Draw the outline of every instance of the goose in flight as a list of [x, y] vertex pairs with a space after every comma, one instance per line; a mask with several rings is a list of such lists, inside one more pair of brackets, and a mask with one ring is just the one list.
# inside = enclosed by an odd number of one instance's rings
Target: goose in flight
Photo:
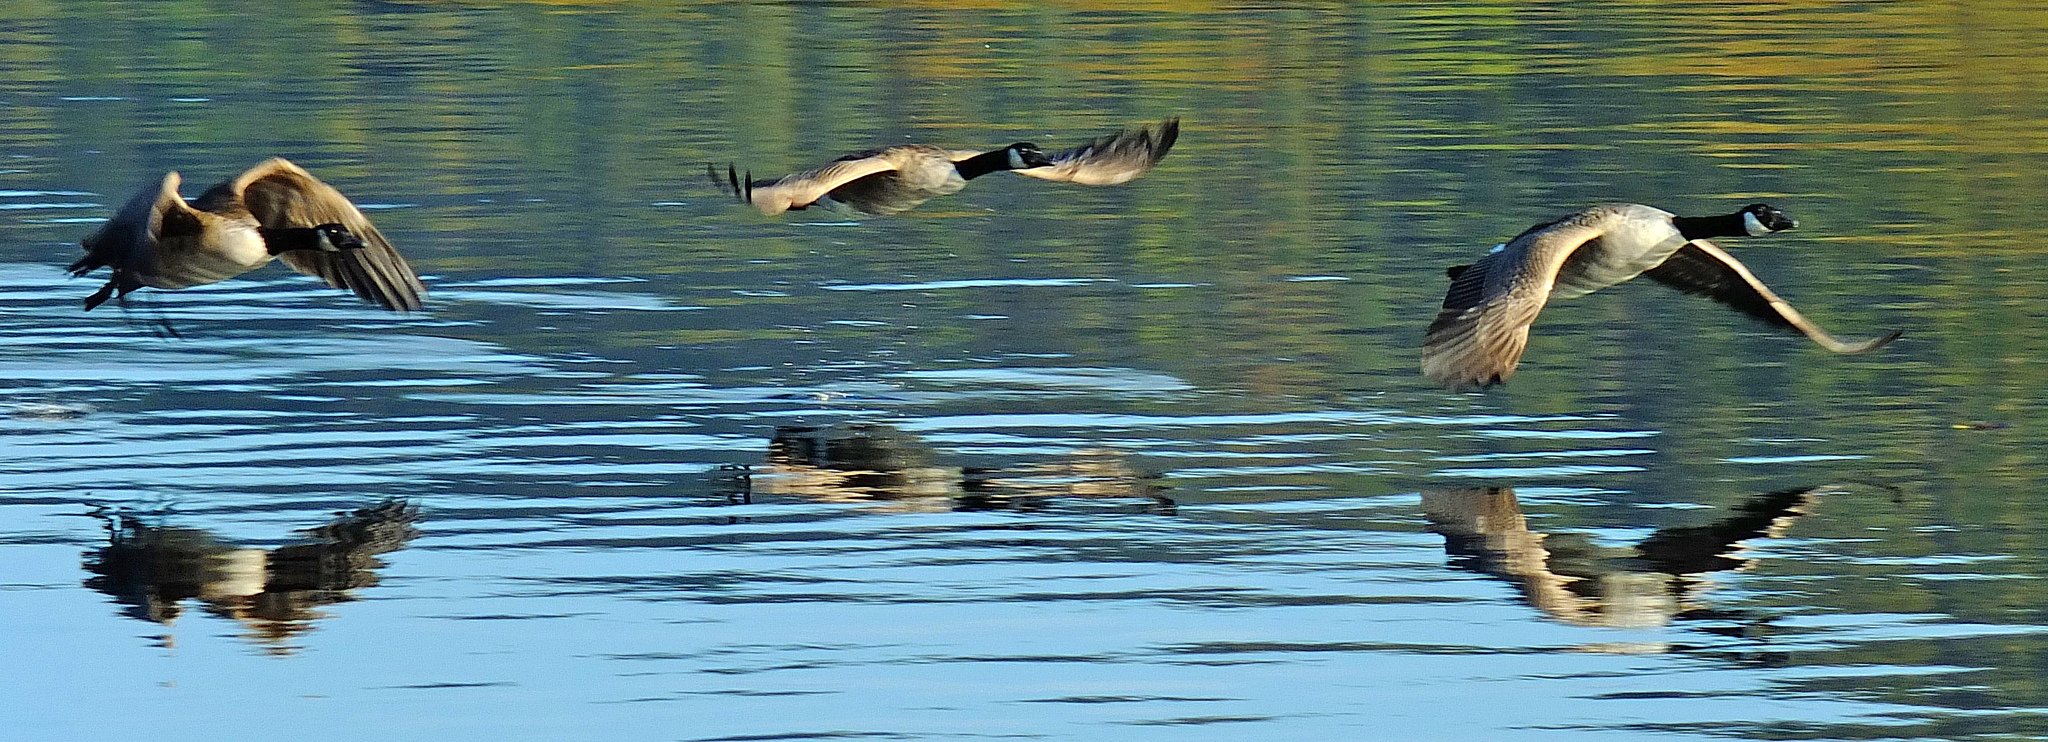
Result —
[[107, 266], [113, 270], [108, 282], [84, 301], [87, 310], [140, 288], [179, 289], [216, 282], [259, 268], [276, 258], [302, 274], [319, 277], [332, 287], [346, 289], [362, 299], [393, 311], [419, 310], [425, 289], [411, 267], [362, 213], [341, 193], [284, 158], [272, 158], [207, 190], [191, 203], [178, 194], [181, 176], [175, 171], [133, 196], [109, 221], [83, 240], [85, 255], [66, 268], [75, 278]]
[[1441, 310], [1427, 330], [1422, 350], [1422, 371], [1427, 378], [1451, 388], [1482, 387], [1502, 383], [1512, 376], [1525, 348], [1530, 327], [1549, 300], [1581, 296], [1643, 275], [1686, 293], [1700, 294], [1766, 323], [1801, 333], [1830, 352], [1848, 354], [1879, 349], [1902, 335], [1900, 330], [1863, 342], [1844, 342], [1828, 334], [1763, 284], [1743, 264], [1706, 239], [1711, 237], [1758, 236], [1795, 228], [1796, 221], [1769, 204], [1753, 204], [1731, 214], [1687, 218], [1638, 204], [1603, 204], [1528, 229], [1471, 265], [1448, 269], [1452, 280]]
[[1179, 119], [1162, 121], [1157, 131], [1140, 128], [1102, 136], [1074, 148], [1049, 154], [1030, 142], [1018, 142], [996, 150], [955, 150], [924, 144], [899, 145], [849, 154], [818, 168], [773, 179], [754, 180], [750, 171], [743, 175], [731, 164], [723, 176], [707, 165], [707, 174], [724, 191], [768, 216], [822, 205], [873, 215], [890, 215], [910, 209], [934, 198], [959, 192], [972, 179], [1000, 170], [1045, 180], [1099, 186], [1123, 184], [1148, 172], [1168, 153], [1179, 135]]

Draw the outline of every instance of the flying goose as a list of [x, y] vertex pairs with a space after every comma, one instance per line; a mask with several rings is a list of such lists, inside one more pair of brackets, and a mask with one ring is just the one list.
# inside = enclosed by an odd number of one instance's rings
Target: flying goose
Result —
[[189, 204], [178, 192], [182, 177], [176, 172], [167, 173], [160, 182], [137, 193], [105, 224], [82, 241], [86, 255], [66, 268], [77, 278], [104, 266], [113, 268], [107, 283], [84, 301], [86, 311], [142, 287], [177, 289], [216, 282], [256, 269], [277, 258], [300, 273], [312, 275], [389, 310], [418, 310], [425, 290], [413, 270], [363, 214], [341, 193], [284, 158], [273, 158], [211, 188]]
[[819, 168], [770, 180], [754, 180], [750, 171], [744, 176], [731, 164], [722, 178], [709, 164], [706, 172], [721, 189], [769, 216], [814, 206], [841, 207], [872, 215], [889, 215], [911, 209], [933, 198], [953, 194], [964, 188], [968, 180], [1000, 170], [1046, 180], [1096, 186], [1119, 185], [1145, 174], [1165, 156], [1178, 138], [1179, 120], [1174, 118], [1162, 122], [1157, 133], [1143, 127], [1100, 137], [1074, 148], [1049, 155], [1030, 142], [1019, 142], [994, 151], [956, 150], [921, 144], [899, 145], [849, 154]]
[[1797, 227], [1795, 220], [1768, 204], [1753, 204], [1731, 214], [1688, 218], [1638, 204], [1603, 204], [1528, 229], [1471, 265], [1448, 269], [1452, 281], [1440, 312], [1427, 331], [1422, 350], [1422, 372], [1430, 379], [1451, 388], [1494, 385], [1511, 378], [1524, 351], [1531, 325], [1548, 300], [1578, 297], [1643, 275], [1682, 291], [1708, 297], [1769, 324], [1798, 331], [1831, 352], [1849, 354], [1875, 350], [1902, 336], [1900, 330], [1860, 343], [1842, 342], [1825, 332], [1764, 285], [1744, 265], [1705, 238], [1731, 236], [1760, 236]]

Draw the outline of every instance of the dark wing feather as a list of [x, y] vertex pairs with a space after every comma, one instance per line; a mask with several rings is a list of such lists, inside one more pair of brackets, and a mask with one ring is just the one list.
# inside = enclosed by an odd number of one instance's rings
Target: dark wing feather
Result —
[[1179, 118], [1172, 118], [1161, 123], [1156, 134], [1145, 127], [1099, 137], [1084, 144], [1052, 155], [1052, 166], [1011, 170], [1015, 174], [1055, 181], [1097, 186], [1122, 184], [1145, 174], [1166, 156], [1176, 141], [1179, 133]]
[[1652, 279], [1683, 292], [1705, 296], [1773, 326], [1798, 331], [1829, 351], [1845, 354], [1863, 353], [1880, 348], [1901, 336], [1903, 331], [1895, 330], [1882, 336], [1858, 343], [1841, 342], [1806, 318], [1754, 276], [1743, 264], [1713, 244], [1704, 240], [1694, 240], [1676, 252], [1662, 264], [1645, 272]]
[[343, 194], [287, 160], [275, 157], [248, 170], [234, 180], [216, 187], [200, 198], [200, 207], [205, 209], [210, 200], [239, 196], [245, 206], [263, 228], [302, 228], [338, 222], [365, 243], [364, 248], [335, 251], [292, 250], [280, 254], [279, 259], [298, 272], [318, 277], [333, 287], [347, 289], [359, 297], [388, 309], [406, 311], [420, 310], [426, 290], [411, 267], [382, 234]]
[[176, 172], [168, 172], [154, 187], [145, 187], [132, 196], [106, 223], [81, 241], [86, 255], [66, 267], [75, 276], [82, 276], [102, 266], [112, 266], [117, 270], [143, 267], [151, 257], [160, 236], [168, 229], [174, 234], [197, 233], [201, 225], [177, 193], [182, 177]]

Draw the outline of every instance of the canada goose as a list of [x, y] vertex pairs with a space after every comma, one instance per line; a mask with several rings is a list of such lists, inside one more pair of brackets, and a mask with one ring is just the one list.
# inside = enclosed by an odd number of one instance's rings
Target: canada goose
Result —
[[77, 278], [106, 265], [114, 269], [107, 283], [84, 301], [86, 311], [142, 287], [177, 289], [216, 282], [253, 270], [278, 257], [296, 271], [321, 278], [332, 287], [348, 289], [361, 298], [391, 310], [418, 310], [425, 290], [413, 270], [363, 214], [341, 193], [284, 158], [273, 158], [209, 189], [190, 204], [177, 193], [182, 177], [171, 171], [155, 186], [138, 192], [104, 225], [82, 241], [86, 255], [66, 268]]
[[1530, 605], [1554, 619], [1581, 626], [1639, 627], [1665, 625], [1676, 619], [1726, 617], [1734, 614], [1708, 605], [1702, 600], [1713, 585], [1712, 572], [1752, 569], [1757, 559], [1744, 548], [1755, 541], [1780, 538], [1828, 497], [1849, 491], [1845, 485], [1830, 484], [1757, 494], [1736, 505], [1728, 515], [1705, 525], [1661, 528], [1630, 547], [1592, 538], [1589, 534], [1530, 525], [1512, 487], [1424, 489], [1420, 498], [1427, 529], [1443, 537], [1451, 566], [1498, 577], [1513, 585]]
[[1175, 506], [1156, 475], [1142, 471], [1118, 452], [1098, 449], [1076, 451], [1057, 460], [989, 468], [948, 465], [930, 443], [886, 425], [859, 423], [841, 426], [777, 425], [764, 462], [749, 467], [734, 499], [794, 497], [824, 502], [875, 503], [879, 509], [897, 512], [919, 512], [1044, 509], [1056, 500], [1078, 498], [1143, 501], [1137, 506], [1145, 513], [1170, 513]]
[[1179, 119], [1164, 120], [1156, 134], [1145, 127], [1103, 136], [1068, 150], [1049, 155], [1030, 142], [1020, 142], [991, 151], [955, 150], [921, 144], [899, 145], [849, 154], [822, 167], [772, 180], [754, 180], [748, 171], [744, 178], [732, 164], [722, 179], [712, 165], [706, 171], [721, 189], [768, 215], [817, 206], [843, 207], [871, 215], [888, 215], [911, 209], [933, 198], [959, 192], [971, 179], [1000, 170], [1047, 180], [1098, 186], [1122, 184], [1145, 174], [1167, 154], [1178, 137]]
[[1644, 275], [1684, 292], [1703, 295], [1770, 324], [1799, 331], [1829, 351], [1846, 354], [1872, 351], [1901, 336], [1900, 330], [1862, 343], [1845, 343], [1829, 335], [1769, 289], [1742, 264], [1705, 237], [1756, 236], [1792, 229], [1798, 224], [1783, 212], [1767, 204], [1753, 204], [1731, 214], [1705, 217], [1680, 217], [1652, 207], [1634, 204], [1604, 204], [1533, 226], [1471, 265], [1448, 269], [1452, 282], [1440, 312], [1427, 331], [1422, 350], [1422, 372], [1430, 379], [1453, 388], [1499, 384], [1512, 376], [1526, 344], [1530, 327], [1548, 300], [1574, 298]]
[[325, 524], [302, 531], [305, 537], [272, 549], [239, 545], [207, 530], [150, 522], [158, 520], [115, 512], [101, 514], [109, 537], [106, 545], [85, 555], [84, 565], [91, 575], [84, 585], [110, 595], [125, 615], [166, 625], [167, 630], [188, 607], [186, 601], [194, 599], [209, 613], [238, 621], [251, 630], [247, 637], [269, 645], [273, 653], [286, 654], [294, 648], [284, 642], [312, 627], [323, 606], [355, 599], [351, 591], [379, 585], [378, 571], [386, 565], [379, 556], [402, 549], [417, 537], [418, 506], [406, 500], [390, 499], [338, 515]]

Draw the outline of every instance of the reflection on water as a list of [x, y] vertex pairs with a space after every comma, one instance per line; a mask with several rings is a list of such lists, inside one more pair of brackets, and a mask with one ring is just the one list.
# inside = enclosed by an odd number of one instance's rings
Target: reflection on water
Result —
[[[2041, 525], [2048, 459], [2048, 283], [2038, 269], [2048, 222], [2048, 12], [2007, 3], [1686, 2], [1305, 4], [1045, 3], [290, 2], [267, 14], [196, 3], [68, 3], [0, 2], [0, 547], [0, 728], [21, 739], [112, 739], [145, 725], [159, 742], [217, 740], [219, 718], [266, 730], [340, 717], [358, 737], [534, 739], [1477, 739], [2019, 739], [2048, 735], [2048, 529]], [[1905, 325], [1912, 334], [1879, 354], [1836, 359], [1744, 322], [1697, 322], [1698, 302], [1651, 286], [1619, 286], [1543, 322], [1529, 349], [1552, 370], [1492, 396], [1442, 394], [1414, 373], [1421, 333], [1443, 298], [1442, 270], [1559, 208], [1617, 200], [1692, 210], [1762, 199], [1812, 223], [1741, 257], [1831, 327]], [[60, 269], [144, 171], [228, 171], [277, 154], [387, 201], [364, 206], [438, 292], [425, 312], [393, 317], [282, 270], [154, 297], [187, 338], [172, 343], [75, 308], [81, 287]], [[701, 181], [709, 159], [789, 173], [850, 142], [1058, 140], [1173, 112], [1188, 123], [1165, 166], [1118, 188], [1066, 188], [1001, 177], [886, 221], [761, 220]], [[415, 501], [434, 519], [346, 609], [316, 607], [342, 590], [276, 588], [305, 610], [339, 613], [274, 657], [190, 627], [208, 611], [258, 616], [282, 533], [331, 520], [332, 507]], [[186, 611], [176, 653], [151, 648], [103, 590], [143, 617]], [[81, 514], [86, 497], [167, 518], [123, 519], [111, 539]], [[1899, 489], [1816, 488], [1804, 506], [1757, 495], [1797, 484], [1868, 480]], [[154, 543], [193, 568], [153, 584], [136, 549]], [[1517, 496], [1430, 494], [1424, 485], [1513, 481]], [[1578, 652], [1607, 642], [1664, 646], [1661, 655]], [[26, 726], [15, 715], [45, 707], [65, 718]], [[105, 573], [81, 588], [80, 552]], [[1759, 523], [1797, 517], [1783, 538]]]
[[378, 584], [377, 570], [385, 565], [379, 556], [400, 549], [416, 537], [417, 506], [403, 500], [391, 500], [344, 513], [326, 524], [306, 529], [303, 540], [270, 549], [234, 545], [205, 530], [147, 523], [145, 517], [112, 512], [105, 516], [110, 543], [85, 557], [85, 568], [94, 575], [84, 585], [113, 597], [129, 616], [165, 626], [164, 644], [173, 644], [172, 630], [187, 600], [196, 599], [207, 613], [238, 622], [248, 629], [247, 637], [279, 654], [294, 651], [290, 639], [311, 629], [323, 606], [354, 600], [352, 591]]
[[1546, 532], [1531, 529], [1512, 487], [1495, 487], [1424, 490], [1421, 503], [1431, 530], [1443, 536], [1453, 565], [1502, 578], [1513, 584], [1530, 604], [1548, 616], [1574, 625], [1620, 627], [1662, 626], [1673, 619], [1722, 617], [1705, 602], [1704, 595], [1713, 585], [1709, 573], [1747, 568], [1751, 563], [1741, 552], [1752, 539], [1781, 537], [1797, 520], [1809, 515], [1822, 494], [1840, 490], [1836, 485], [1770, 491], [1747, 499], [1733, 508], [1734, 512], [1707, 525], [1659, 529], [1629, 548], [1600, 545], [1591, 534], [1570, 531]]
[[1102, 448], [1084, 449], [1055, 461], [1024, 463], [1006, 467], [969, 467], [941, 465], [935, 448], [914, 436], [884, 425], [858, 423], [841, 426], [777, 426], [765, 462], [751, 469], [745, 480], [747, 497], [793, 497], [824, 502], [878, 503], [888, 510], [910, 512], [1004, 510], [1039, 511], [1058, 498], [1139, 499], [1143, 512], [1170, 513], [1174, 507], [1157, 475], [1140, 472], [1122, 452]]

